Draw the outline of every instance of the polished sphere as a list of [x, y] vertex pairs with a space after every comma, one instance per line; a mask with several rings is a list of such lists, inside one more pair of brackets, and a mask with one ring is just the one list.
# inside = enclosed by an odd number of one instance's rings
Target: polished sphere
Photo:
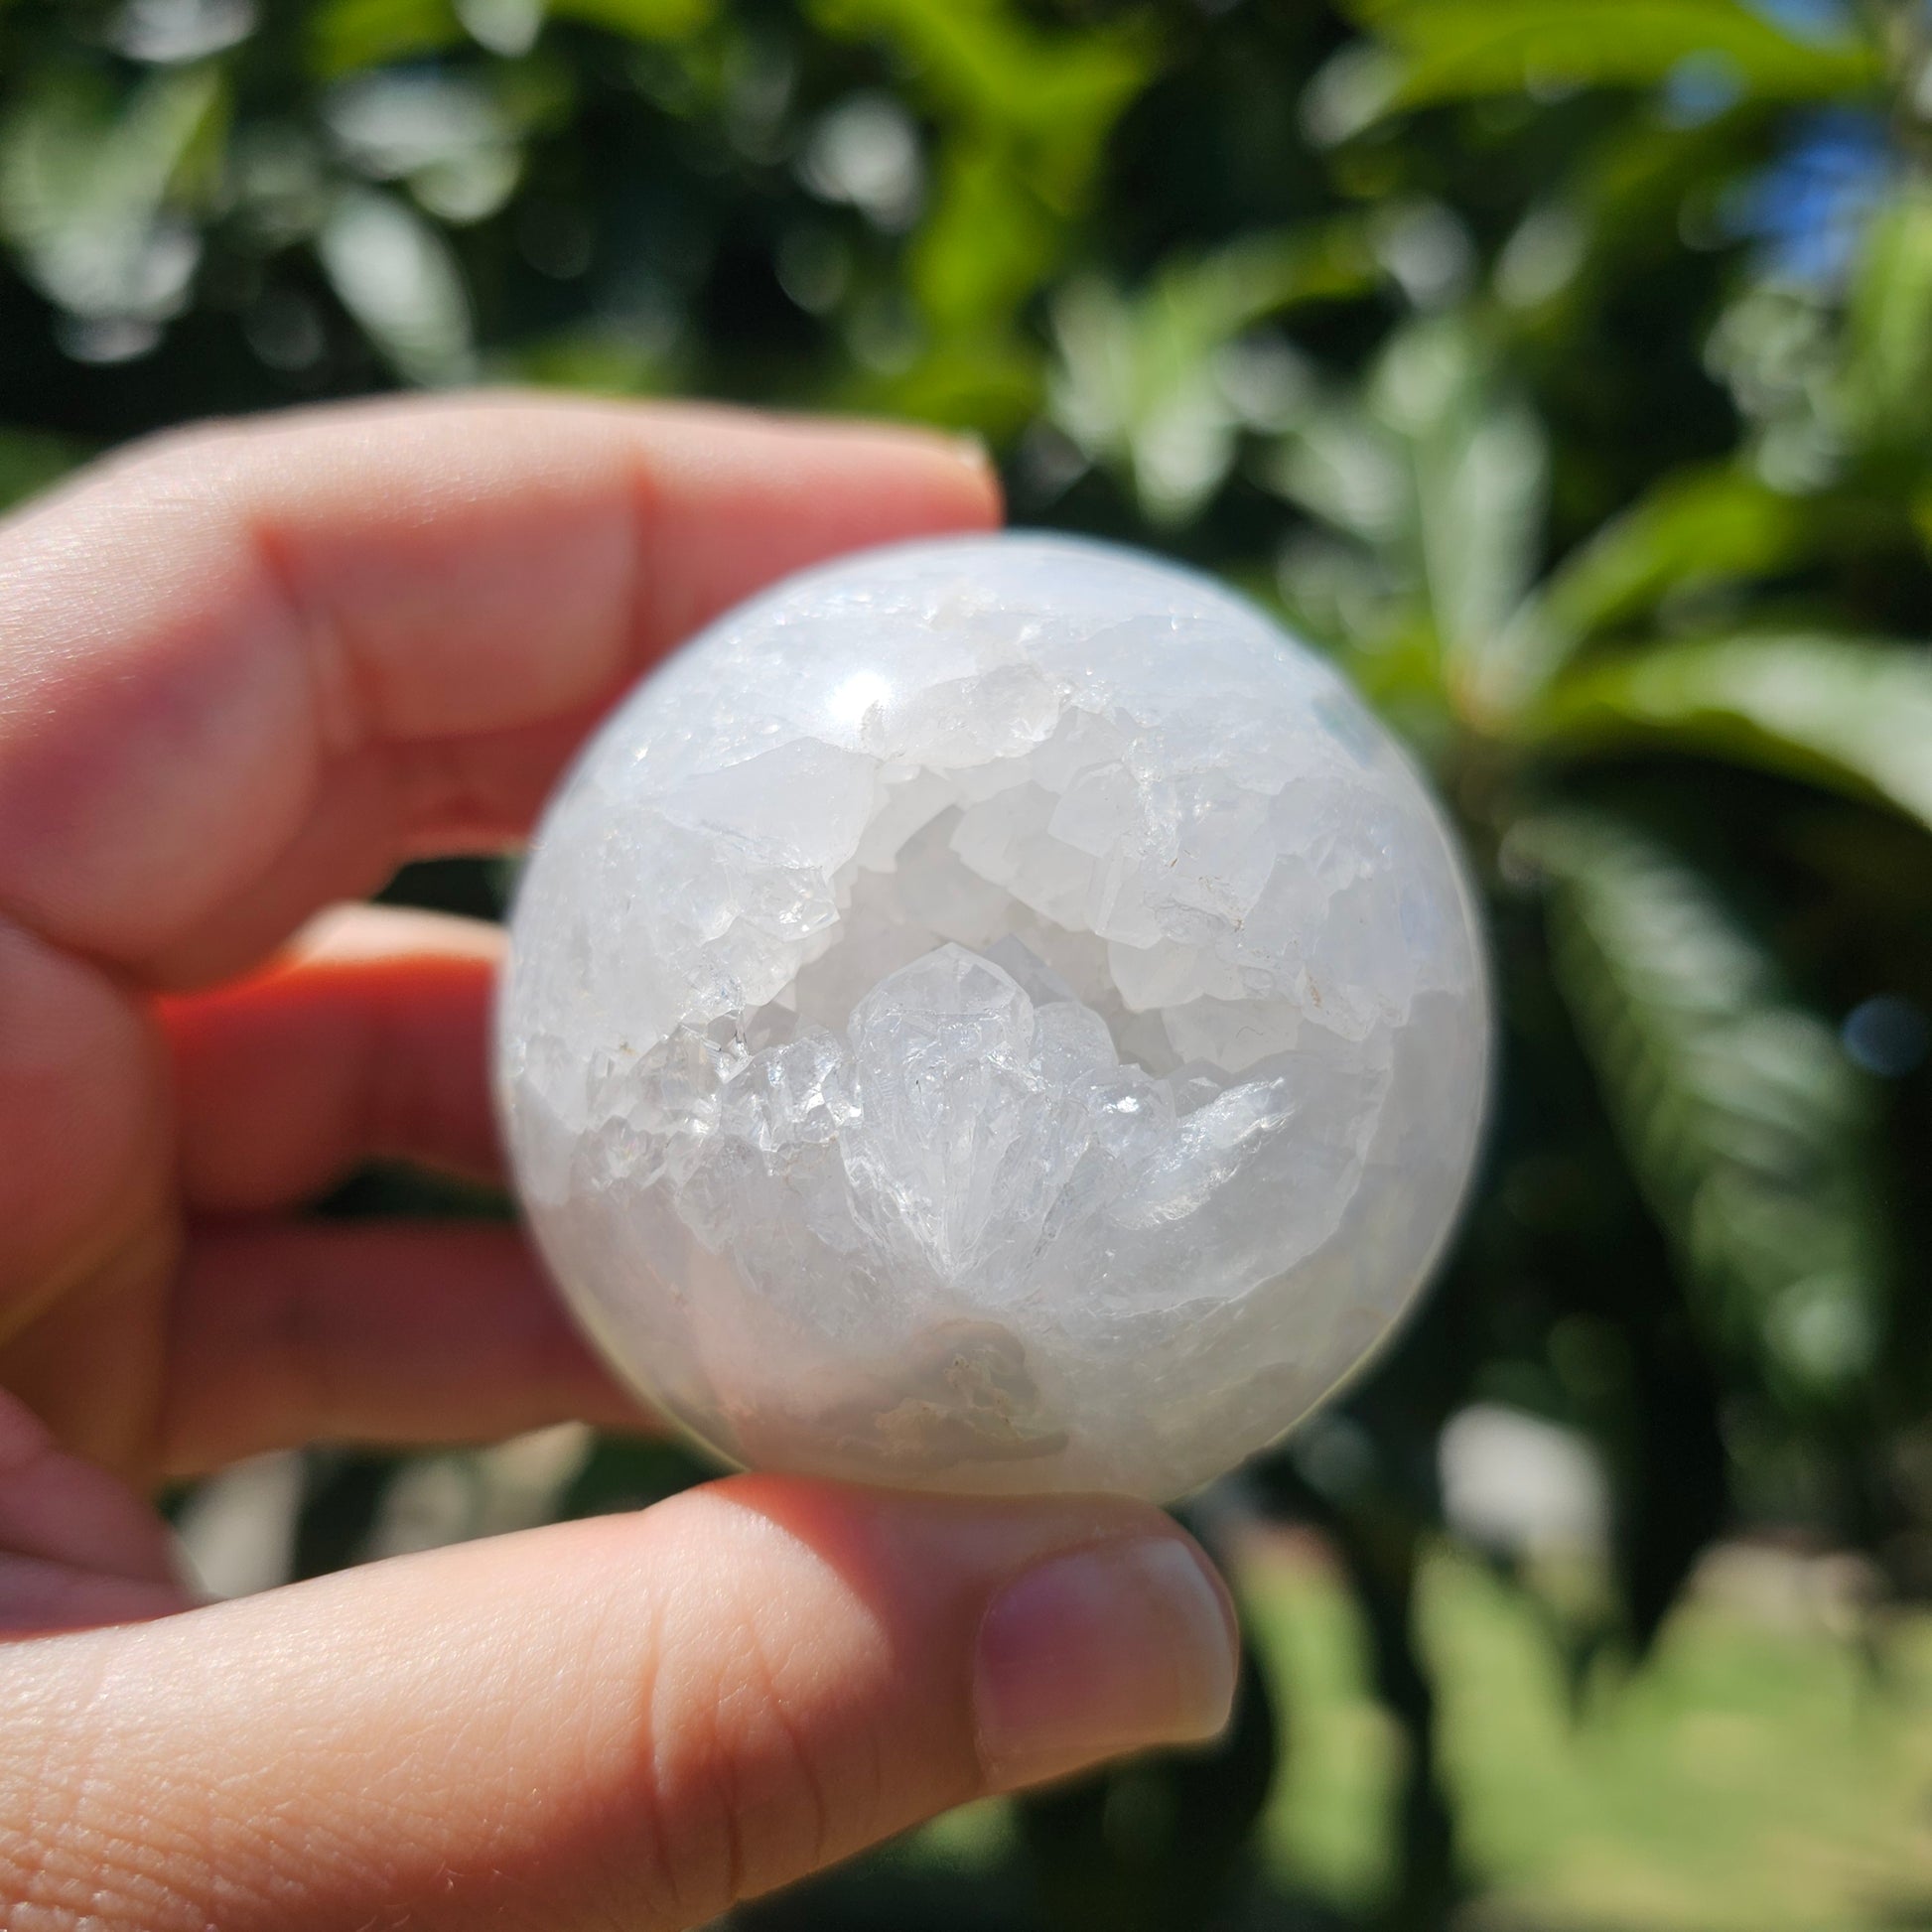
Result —
[[520, 1193], [556, 1279], [613, 1363], [686, 1429], [732, 1461], [924, 1488], [972, 1491], [1109, 1489], [1175, 1498], [1282, 1435], [1386, 1337], [1442, 1249], [1469, 1173], [1485, 1092], [1490, 1014], [1471, 898], [1441, 815], [1406, 759], [1331, 668], [1214, 583], [1140, 554], [1062, 538], [1011, 535], [919, 543], [856, 556], [792, 580], [721, 620], [638, 687], [595, 740], [545, 817], [517, 898], [498, 1071]]

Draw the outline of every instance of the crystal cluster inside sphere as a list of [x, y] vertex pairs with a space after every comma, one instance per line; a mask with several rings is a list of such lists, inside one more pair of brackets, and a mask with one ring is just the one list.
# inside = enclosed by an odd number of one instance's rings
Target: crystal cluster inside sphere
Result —
[[1173, 1499], [1282, 1435], [1376, 1346], [1420, 1286], [1451, 1224], [1479, 1131], [1489, 1027], [1482, 954], [1468, 893], [1440, 813], [1403, 757], [1332, 669], [1208, 580], [1127, 551], [1063, 539], [1009, 534], [875, 550], [793, 580], [720, 621], [641, 685], [595, 740], [545, 818], [519, 890], [498, 1071], [521, 1196], [558, 1282], [613, 1361], [687, 1429], [736, 1462], [968, 1492], [1105, 1488]]

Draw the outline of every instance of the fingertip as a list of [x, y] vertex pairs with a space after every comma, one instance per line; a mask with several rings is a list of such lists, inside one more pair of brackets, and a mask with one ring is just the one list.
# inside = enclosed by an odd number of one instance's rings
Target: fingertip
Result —
[[996, 528], [1004, 518], [1004, 489], [987, 440], [976, 431], [958, 432], [877, 419], [857, 419], [848, 426], [848, 433], [902, 463], [910, 463], [927, 476], [935, 496], [935, 507], [949, 525], [965, 529]]
[[1210, 1738], [1228, 1723], [1238, 1673], [1239, 1631], [1232, 1599], [1212, 1560], [1178, 1524], [1155, 1506], [1116, 1495], [1072, 1495], [983, 1499], [887, 1491], [754, 1472], [693, 1493], [692, 1506], [713, 1513], [723, 1505], [760, 1520], [835, 1574], [891, 1639], [900, 1660], [920, 1659], [927, 1684], [960, 1680], [979, 1790], [1004, 1791], [1051, 1780], [1124, 1753]]
[[1238, 1667], [1235, 1633], [1225, 1588], [1199, 1550], [1177, 1535], [1152, 1535], [1059, 1554], [1029, 1567], [995, 1596], [979, 1628], [975, 1660], [975, 1726], [982, 1764], [990, 1788], [1002, 1791], [1051, 1780], [1114, 1756], [1154, 1746], [1204, 1741], [1223, 1729], [1231, 1712]]

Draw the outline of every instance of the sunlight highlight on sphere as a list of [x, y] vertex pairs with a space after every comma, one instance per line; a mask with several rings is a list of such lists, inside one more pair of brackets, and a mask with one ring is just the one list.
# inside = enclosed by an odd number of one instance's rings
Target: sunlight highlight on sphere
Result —
[[1470, 1172], [1487, 1078], [1489, 1017], [1480, 936], [1449, 834], [1405, 758], [1330, 667], [1212, 582], [1139, 554], [1067, 539], [1010, 535], [913, 544], [838, 561], [731, 613], [639, 686], [596, 739], [546, 815], [520, 889], [500, 1023], [499, 1081], [520, 1193], [552, 1272], [614, 1364], [690, 1432], [735, 1462], [962, 1492], [1111, 1488], [1173, 1499], [1271, 1443], [1331, 1391], [1390, 1331], [1442, 1249]]

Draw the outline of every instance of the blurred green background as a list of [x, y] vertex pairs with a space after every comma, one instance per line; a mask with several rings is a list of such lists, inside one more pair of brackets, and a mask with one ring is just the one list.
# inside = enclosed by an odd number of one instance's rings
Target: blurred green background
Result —
[[[1932, 7], [1915, 0], [11, 0], [0, 7], [0, 494], [19, 497], [117, 440], [183, 419], [406, 386], [519, 380], [621, 395], [691, 393], [929, 419], [982, 433], [1005, 469], [1015, 517], [1151, 543], [1229, 577], [1339, 658], [1436, 771], [1489, 892], [1505, 1030], [1492, 1143], [1464, 1237], [1406, 1339], [1343, 1404], [1187, 1512], [1242, 1593], [1256, 1666], [1225, 1748], [1147, 1763], [1022, 1806], [982, 1807], [738, 1919], [764, 1928], [1472, 1927], [1586, 1931], [1932, 1927], [1932, 1308], [1923, 1265], [1932, 1075]], [[184, 1538], [212, 1584], [232, 1589], [552, 1515], [628, 1506], [695, 1477], [682, 1457], [558, 1430], [479, 1455], [273, 1457], [177, 1500]], [[396, 897], [491, 912], [500, 881], [487, 867], [412, 868]], [[346, 1214], [422, 1200], [427, 1182], [370, 1174], [328, 1205]]]

